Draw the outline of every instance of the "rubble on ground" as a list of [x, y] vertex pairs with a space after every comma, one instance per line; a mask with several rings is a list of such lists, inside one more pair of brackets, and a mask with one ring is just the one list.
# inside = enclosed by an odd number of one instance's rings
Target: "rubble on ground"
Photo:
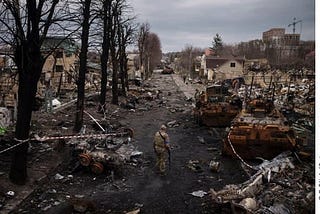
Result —
[[272, 211], [280, 209], [290, 211], [288, 212], [274, 212], [277, 213], [290, 213], [313, 212], [315, 208], [314, 203], [314, 196], [315, 190], [313, 170], [314, 164], [303, 164], [295, 163], [295, 159], [288, 154], [290, 153], [282, 153], [270, 161], [265, 160], [259, 165], [254, 167], [257, 171], [251, 175], [250, 179], [243, 183], [235, 185], [234, 183], [226, 186], [221, 190], [217, 191], [213, 189], [210, 190], [210, 194], [214, 203], [218, 206], [230, 203], [243, 211], [258, 213], [275, 213]]
[[[138, 151], [136, 147], [132, 143], [132, 137], [133, 131], [129, 130], [123, 134], [116, 136], [105, 134], [107, 137], [104, 139], [87, 139], [80, 141], [76, 138], [69, 141], [69, 144], [74, 145], [74, 153], [78, 154], [79, 160], [82, 166], [90, 168], [92, 172], [96, 174], [100, 174], [104, 172], [110, 173], [110, 171], [121, 168], [123, 164], [130, 162], [134, 158], [142, 155], [142, 152]], [[117, 133], [113, 134], [116, 135]]]
[[[254, 174], [250, 174], [250, 180], [241, 184], [231, 184], [218, 191], [213, 189], [210, 191], [210, 195], [217, 206], [228, 203], [248, 212], [261, 213], [300, 213], [304, 211], [314, 211], [314, 163], [310, 162], [297, 163], [290, 155], [278, 157], [270, 161], [265, 161], [257, 167], [258, 171]], [[305, 137], [311, 137], [314, 132], [314, 111], [315, 107], [314, 98], [314, 81], [301, 79], [293, 88], [289, 82], [277, 86], [274, 95], [277, 106], [285, 111], [294, 112], [297, 119], [292, 120], [292, 126], [306, 145]], [[153, 84], [147, 83], [140, 87], [131, 89], [126, 98], [120, 97], [120, 106], [108, 104], [104, 115], [99, 114], [99, 122], [106, 131], [113, 131], [123, 126], [118, 120], [123, 116], [123, 112], [138, 111], [142, 112], [150, 110], [154, 106], [164, 107], [171, 113], [186, 111], [189, 106], [169, 106], [166, 101], [170, 95], [154, 89]], [[84, 140], [72, 140], [67, 143], [75, 145], [75, 149], [80, 154], [86, 151], [91, 154], [93, 160], [111, 161], [114, 167], [119, 167], [123, 164], [129, 163], [135, 167], [136, 159], [143, 154], [128, 138], [97, 140], [90, 139]], [[42, 132], [46, 131], [48, 135], [63, 135], [72, 132], [73, 114], [68, 110], [61, 110], [61, 114], [48, 114], [44, 112], [44, 117], [39, 119], [35, 114], [32, 124], [32, 131]], [[74, 198], [82, 197], [78, 195], [68, 195], [68, 191], [63, 193], [52, 191], [40, 196], [33, 203], [39, 203], [39, 210], [48, 211], [55, 207], [59, 206]], [[73, 179], [72, 175], [56, 173], [52, 178], [57, 182], [62, 182], [66, 184], [80, 182]], [[38, 142], [37, 146], [30, 149], [35, 154], [37, 149], [42, 154], [52, 150], [52, 145], [45, 142]], [[198, 173], [203, 171], [202, 163], [197, 160], [190, 160], [187, 164], [187, 168]], [[265, 80], [265, 88], [258, 86], [254, 86], [251, 96], [259, 96], [268, 86], [268, 79]], [[219, 173], [220, 162], [212, 160], [209, 164], [209, 169], [215, 173]], [[87, 124], [88, 131], [101, 132], [100, 128], [92, 121], [88, 119]], [[167, 122], [168, 127], [173, 128], [184, 125], [181, 121], [174, 120]], [[294, 96], [290, 103], [296, 104], [289, 109], [287, 104], [290, 99], [290, 89]], [[86, 211], [76, 204], [72, 209], [78, 212]], [[203, 145], [208, 141], [198, 135], [197, 140]], [[239, 89], [239, 95], [244, 97], [244, 91], [249, 89], [244, 87]], [[97, 109], [93, 101], [95, 97], [88, 101], [91, 108]], [[195, 191], [193, 195], [201, 196], [206, 192]], [[42, 200], [47, 195], [55, 195], [47, 201]], [[207, 148], [211, 150], [216, 151], [216, 148]], [[93, 181], [97, 178], [91, 175]], [[282, 75], [279, 71], [277, 78]], [[141, 212], [140, 209], [132, 211]], [[7, 194], [7, 198], [13, 194]], [[68, 203], [73, 206], [72, 202]]]

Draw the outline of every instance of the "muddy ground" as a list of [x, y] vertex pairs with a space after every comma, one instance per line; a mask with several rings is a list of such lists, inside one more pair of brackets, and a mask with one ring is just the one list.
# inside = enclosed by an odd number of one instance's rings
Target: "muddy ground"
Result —
[[[87, 102], [86, 110], [91, 113], [107, 127], [130, 127], [134, 129], [134, 137], [132, 143], [143, 154], [124, 165], [113, 173], [109, 171], [101, 175], [96, 175], [78, 164], [76, 155], [73, 155], [72, 148], [68, 145], [53, 151], [49, 149], [48, 152], [57, 152], [64, 157], [64, 161], [37, 186], [34, 192], [17, 207], [12, 213], [126, 213], [131, 211], [138, 213], [229, 213], [230, 210], [214, 205], [208, 194], [201, 198], [189, 194], [195, 191], [201, 190], [208, 193], [211, 188], [217, 190], [222, 189], [225, 185], [242, 183], [249, 178], [242, 169], [238, 160], [231, 159], [227, 157], [221, 156], [221, 139], [225, 129], [216, 129], [200, 126], [194, 121], [191, 114], [192, 102], [187, 99], [175, 82], [172, 75], [163, 75], [159, 73], [155, 73], [150, 81], [144, 82], [145, 88], [152, 91], [158, 91], [157, 96], [152, 99], [139, 100], [134, 109], [129, 111], [123, 103], [121, 108], [109, 105], [106, 114], [106, 120], [102, 120], [102, 115], [96, 112], [95, 98], [90, 98]], [[172, 149], [171, 167], [164, 176], [159, 175], [155, 168], [155, 158], [152, 143], [154, 133], [159, 130], [160, 124], [168, 124], [172, 127], [168, 128]], [[73, 107], [51, 115], [47, 114], [43, 115], [37, 114], [34, 121], [34, 131], [41, 128], [44, 132], [49, 129], [52, 134], [66, 134], [72, 130], [73, 112]], [[219, 161], [221, 165], [219, 172], [211, 172], [208, 165], [211, 160]], [[85, 124], [87, 124], [87, 132], [93, 132], [98, 129], [89, 118], [85, 116]], [[41, 161], [47, 161], [44, 157]]]

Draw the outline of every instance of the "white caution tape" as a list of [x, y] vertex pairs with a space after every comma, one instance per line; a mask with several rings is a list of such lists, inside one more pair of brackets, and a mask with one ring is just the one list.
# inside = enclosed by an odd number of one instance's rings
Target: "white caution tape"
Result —
[[29, 138], [22, 140], [15, 138], [14, 137], [14, 141], [16, 141], [20, 143], [24, 143], [29, 141], [30, 139]]
[[258, 170], [256, 168], [250, 165], [244, 161], [241, 157], [235, 150], [231, 142], [230, 137], [230, 131], [228, 134], [228, 141], [231, 148], [234, 153], [240, 160], [244, 165], [254, 170]]
[[53, 140], [70, 139], [75, 139], [90, 138], [99, 139], [103, 139], [107, 137], [118, 137], [125, 136], [131, 134], [128, 132], [121, 132], [119, 133], [115, 133], [97, 134], [90, 134], [76, 135], [58, 136], [47, 136], [41, 137], [36, 134], [33, 136], [35, 137], [30, 140], [35, 140], [43, 142], [44, 141]]
[[21, 142], [17, 144], [16, 144], [1, 151], [0, 150], [0, 154], [4, 153], [18, 146], [23, 144], [24, 143], [26, 142]]
[[93, 116], [86, 111], [82, 111], [85, 113], [98, 125], [103, 132], [105, 132], [105, 130], [98, 122]]
[[0, 154], [1, 154], [10, 150], [18, 146], [30, 141], [30, 140], [34, 140], [42, 142], [52, 140], [71, 139], [80, 139], [89, 138], [100, 139], [104, 139], [107, 137], [120, 137], [127, 136], [131, 137], [130, 134], [132, 133], [128, 132], [118, 132], [120, 133], [115, 133], [97, 134], [92, 134], [76, 135], [58, 136], [47, 136], [41, 137], [35, 133], [34, 138], [29, 139], [29, 138], [24, 140], [20, 140], [16, 138], [13, 139], [18, 142], [20, 142], [16, 144], [1, 151], [0, 150]]

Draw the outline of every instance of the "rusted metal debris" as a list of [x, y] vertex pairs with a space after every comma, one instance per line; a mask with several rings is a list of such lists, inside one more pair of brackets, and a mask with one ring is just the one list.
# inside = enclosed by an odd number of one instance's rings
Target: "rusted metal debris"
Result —
[[292, 129], [290, 128], [286, 119], [274, 106], [271, 100], [260, 98], [256, 98], [247, 103], [246, 108], [241, 111], [233, 121], [228, 134], [223, 143], [223, 153], [235, 157], [239, 156], [246, 159], [252, 159], [256, 157], [262, 157], [268, 159], [272, 158], [284, 151], [295, 149], [296, 143], [294, 133]]
[[113, 137], [115, 136], [110, 136], [103, 140], [96, 140], [92, 141], [88, 140], [85, 140], [80, 143], [74, 141], [75, 147], [75, 151], [78, 153], [79, 161], [82, 166], [90, 168], [94, 174], [101, 174], [104, 172], [109, 173], [114, 170], [121, 167], [125, 163], [131, 161], [131, 158], [139, 156], [143, 153], [139, 151], [131, 143], [132, 134], [128, 132], [127, 136], [121, 136]]
[[[95, 174], [100, 174], [104, 172], [109, 173], [114, 170], [118, 170], [125, 162], [130, 162], [132, 158], [140, 156], [143, 152], [138, 151], [132, 143], [133, 130], [129, 128], [121, 128], [116, 132], [108, 133], [86, 134], [83, 128], [83, 133], [76, 135], [54, 136], [42, 136], [34, 135], [34, 137], [28, 140], [38, 141], [41, 142], [57, 140], [70, 140], [66, 143], [74, 147], [74, 152], [79, 160], [80, 164], [85, 167], [87, 167]], [[104, 128], [92, 117], [102, 130], [105, 132]]]
[[[279, 155], [270, 161], [265, 160], [260, 165], [253, 167], [258, 170], [245, 182], [237, 185], [231, 184], [226, 186], [221, 190], [217, 191], [213, 189], [210, 190], [210, 194], [214, 203], [218, 206], [230, 206], [230, 209], [237, 209], [243, 211], [239, 213], [300, 213], [301, 211], [313, 213], [314, 207], [314, 182], [306, 177], [311, 173], [306, 171], [313, 169], [302, 168], [299, 166], [295, 166], [293, 157], [289, 156], [290, 153], [284, 152]], [[286, 210], [290, 212], [272, 212], [277, 210]]]
[[220, 127], [224, 127], [229, 126], [233, 118], [238, 114], [241, 109], [242, 104], [240, 98], [228, 92], [228, 87], [220, 84], [216, 84], [206, 88], [206, 91], [198, 92], [195, 94], [196, 106], [194, 109], [194, 115], [196, 120], [201, 124], [208, 126]]

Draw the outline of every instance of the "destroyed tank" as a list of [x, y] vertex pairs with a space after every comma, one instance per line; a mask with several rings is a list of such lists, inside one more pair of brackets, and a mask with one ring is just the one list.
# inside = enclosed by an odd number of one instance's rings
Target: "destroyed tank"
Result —
[[196, 121], [201, 125], [216, 127], [224, 127], [229, 126], [233, 118], [238, 114], [241, 109], [242, 103], [239, 97], [235, 95], [233, 95], [228, 91], [228, 87], [222, 84], [215, 84], [207, 87], [205, 93], [203, 90], [200, 94], [198, 91], [195, 96], [196, 106], [193, 111]]
[[223, 144], [223, 154], [229, 155], [235, 157], [239, 157], [246, 159], [252, 159], [258, 157], [269, 159], [274, 157], [284, 151], [295, 149], [296, 143], [293, 130], [290, 128], [286, 119], [275, 107], [272, 100], [260, 98], [252, 99], [246, 106], [234, 119], [228, 132]]

